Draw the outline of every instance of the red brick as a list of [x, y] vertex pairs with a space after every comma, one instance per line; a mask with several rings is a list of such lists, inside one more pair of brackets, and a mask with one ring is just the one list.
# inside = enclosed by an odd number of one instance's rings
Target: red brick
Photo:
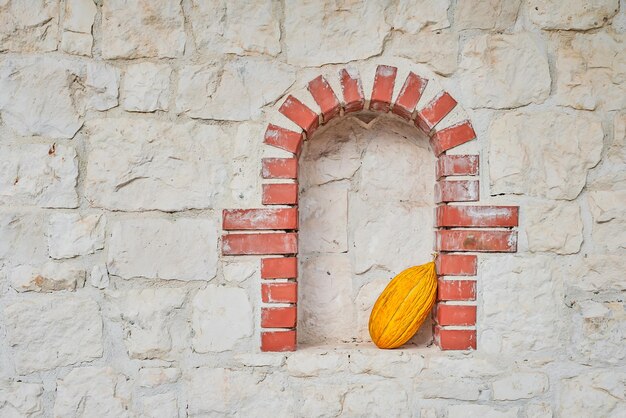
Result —
[[479, 165], [479, 155], [440, 155], [437, 161], [437, 179], [447, 176], [473, 176], [478, 175]]
[[294, 154], [299, 155], [301, 150], [303, 139], [302, 133], [292, 131], [273, 124], [269, 124], [264, 135], [264, 143], [285, 150]]
[[466, 330], [450, 329], [443, 328], [435, 325], [434, 330], [435, 343], [443, 350], [465, 350], [476, 349], [476, 330], [470, 329]]
[[414, 110], [428, 82], [428, 80], [421, 77], [412, 72], [410, 72], [403, 86], [393, 107], [393, 112], [402, 117], [408, 120], [411, 119]]
[[426, 133], [429, 133], [457, 104], [456, 100], [450, 96], [447, 92], [444, 92], [435, 98], [424, 108], [418, 112], [415, 124]]
[[518, 226], [518, 212], [519, 208], [515, 206], [457, 206], [446, 205], [437, 207], [436, 212], [436, 222], [438, 227], [513, 227]]
[[361, 81], [357, 74], [350, 74], [354, 72], [346, 69], [342, 69], [340, 72], [340, 81], [343, 97], [345, 113], [355, 112], [363, 109], [365, 101]]
[[517, 232], [513, 231], [458, 230], [440, 230], [436, 232], [436, 249], [439, 251], [447, 251], [494, 252], [516, 252], [517, 248]]
[[261, 328], [295, 328], [297, 321], [297, 310], [296, 306], [290, 306], [288, 307], [283, 307], [269, 308], [265, 307], [261, 309]]
[[435, 132], [430, 141], [434, 152], [437, 156], [450, 149], [476, 138], [476, 135], [470, 122], [468, 120]]
[[440, 180], [435, 185], [435, 203], [450, 202], [460, 202], [479, 201], [479, 182], [476, 180], [462, 180], [450, 181]]
[[286, 282], [284, 283], [263, 283], [261, 288], [262, 292], [262, 301], [265, 303], [297, 303], [297, 283], [293, 282]]
[[319, 115], [312, 110], [296, 98], [293, 96], [289, 95], [278, 111], [291, 120], [304, 130], [309, 138], [319, 126]]
[[476, 281], [472, 280], [447, 280], [439, 279], [437, 291], [438, 293], [437, 299], [440, 301], [467, 301], [476, 299]]
[[376, 70], [370, 103], [370, 109], [377, 111], [388, 112], [391, 104], [395, 81], [397, 74], [397, 68], [395, 67], [383, 65], [379, 65]]
[[298, 228], [298, 212], [296, 207], [291, 208], [263, 209], [245, 209], [223, 210], [223, 230], [253, 230], [276, 229], [285, 229], [289, 230]]
[[283, 254], [297, 254], [297, 233], [252, 233], [250, 234], [232, 234], [224, 235], [222, 241], [222, 250], [224, 255], [260, 255]]
[[455, 254], [441, 254], [437, 257], [436, 266], [437, 274], [441, 276], [473, 276], [477, 274], [477, 255]]
[[296, 257], [282, 257], [278, 258], [265, 258], [261, 260], [261, 279], [277, 279], [282, 278], [286, 279], [293, 278], [297, 278], [297, 274], [298, 262]]
[[296, 179], [298, 172], [298, 158], [263, 158], [262, 163], [262, 177], [268, 179]]
[[272, 184], [264, 184], [262, 187], [262, 203], [265, 205], [294, 205], [298, 203], [298, 183], [274, 183]]
[[261, 332], [261, 351], [266, 352], [276, 352], [295, 351], [297, 344], [296, 330], [289, 330], [287, 331], [273, 331]]
[[329, 84], [322, 76], [319, 76], [308, 83], [308, 89], [314, 99], [321, 109], [324, 123], [336, 116], [339, 115], [341, 106], [334, 92]]
[[436, 308], [435, 318], [438, 324], [442, 326], [468, 326], [476, 324], [476, 305], [455, 305], [439, 303]]

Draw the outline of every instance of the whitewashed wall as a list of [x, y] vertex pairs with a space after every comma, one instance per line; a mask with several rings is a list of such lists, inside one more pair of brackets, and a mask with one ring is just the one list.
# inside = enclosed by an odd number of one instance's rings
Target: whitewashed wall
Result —
[[[157, 0], [132, 2], [97, 0], [38, 1], [0, 0], [0, 415], [9, 417], [240, 416], [591, 417], [620, 417], [625, 413], [626, 359], [624, 293], [626, 289], [626, 3], [615, 0], [535, 0], [225, 1]], [[483, 257], [479, 267], [478, 352], [444, 353], [433, 347], [383, 352], [366, 345], [339, 345], [332, 339], [290, 354], [259, 353], [258, 258], [222, 259], [218, 250], [222, 208], [260, 206], [259, 166], [263, 131], [283, 94], [344, 63], [390, 62], [398, 57], [423, 65], [466, 109], [479, 137], [467, 150], [481, 153], [481, 201], [521, 205], [519, 253]], [[397, 175], [386, 151], [361, 157], [393, 181]], [[332, 170], [333, 162], [315, 161], [317, 173]], [[363, 208], [354, 221], [377, 215]], [[357, 279], [352, 295], [368, 292]], [[387, 236], [389, 246], [397, 245], [397, 237]]]

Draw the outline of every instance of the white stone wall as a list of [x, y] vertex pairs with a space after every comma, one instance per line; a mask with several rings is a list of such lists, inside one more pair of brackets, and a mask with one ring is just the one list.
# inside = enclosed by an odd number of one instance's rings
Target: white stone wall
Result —
[[[0, 417], [242, 416], [589, 417], [621, 417], [626, 407], [626, 315], [624, 303], [626, 255], [626, 5], [623, 0], [468, 0], [288, 1], [113, 0], [0, 0]], [[399, 58], [418, 64], [465, 106], [479, 139], [455, 152], [479, 152], [481, 160], [481, 202], [520, 205], [520, 238], [518, 254], [481, 256], [478, 281], [478, 352], [441, 352], [433, 346], [382, 352], [367, 344], [340, 344], [334, 336], [291, 354], [259, 353], [259, 262], [257, 257], [223, 258], [218, 251], [222, 208], [260, 207], [260, 158], [273, 152], [262, 146], [262, 133], [282, 98], [315, 77], [354, 61], [363, 68], [381, 62], [399, 63]], [[325, 155], [303, 165], [303, 177], [313, 185], [301, 195], [306, 202], [317, 189], [349, 183], [357, 200], [360, 192], [379, 195], [381, 187], [407, 175], [400, 156], [425, 151], [426, 144], [413, 137], [414, 145], [362, 153], [359, 143], [341, 142], [343, 165]], [[341, 257], [343, 244], [367, 239], [371, 231], [358, 223], [390, 216], [386, 208], [347, 202], [354, 235], [324, 251], [324, 257]], [[351, 282], [355, 318], [375, 295], [377, 275]], [[405, 127], [394, 125], [370, 129], [382, 135], [368, 144], [384, 140], [401, 143]], [[344, 323], [341, 310], [323, 320], [356, 336], [363, 318]], [[373, 258], [351, 249], [356, 274], [368, 270]], [[399, 258], [381, 259], [383, 279], [395, 272]], [[402, 237], [382, 234], [380, 248], [397, 246]], [[357, 177], [370, 169], [381, 177], [361, 186]], [[400, 218], [400, 230], [420, 226], [417, 219]], [[317, 263], [337, 269], [344, 268], [338, 260]], [[303, 158], [317, 155], [311, 142]]]

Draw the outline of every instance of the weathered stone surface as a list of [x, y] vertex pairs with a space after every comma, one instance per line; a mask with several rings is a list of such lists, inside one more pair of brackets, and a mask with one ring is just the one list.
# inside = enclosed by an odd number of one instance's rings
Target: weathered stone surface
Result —
[[622, 372], [613, 369], [607, 370], [590, 371], [575, 377], [562, 379], [560, 386], [560, 403], [557, 416], [599, 416], [617, 418], [621, 415], [626, 405], [624, 393], [624, 386], [626, 382], [626, 375]]
[[85, 195], [91, 205], [110, 209], [136, 211], [154, 209], [166, 211], [176, 211], [194, 208], [206, 208], [215, 207], [226, 192], [226, 183], [228, 179], [227, 153], [228, 141], [227, 133], [219, 127], [193, 123], [175, 124], [151, 120], [122, 118], [111, 124], [111, 119], [98, 119], [89, 122], [86, 127], [90, 145], [85, 182]]
[[110, 236], [107, 243], [108, 251], [107, 265], [109, 273], [124, 278], [142, 277], [158, 279], [183, 280], [210, 280], [215, 276], [217, 261], [217, 227], [214, 221], [209, 219], [197, 219], [179, 218], [171, 221], [159, 218], [147, 218], [143, 219], [131, 219], [111, 222]]
[[169, 106], [169, 93], [170, 77], [172, 70], [167, 64], [162, 65], [145, 62], [143, 63], [135, 64], [128, 67], [124, 77], [123, 99], [122, 103], [125, 110], [136, 112], [151, 112], [157, 110], [168, 110]]
[[328, 385], [321, 386], [313, 385], [304, 388], [302, 394], [302, 400], [299, 404], [299, 415], [314, 418], [320, 418], [330, 416], [340, 416], [342, 409], [342, 401], [346, 390], [344, 387], [337, 385], [332, 386]]
[[162, 58], [175, 58], [181, 56], [184, 50], [186, 38], [184, 27], [184, 18], [180, 0], [157, 0], [149, 2], [136, 2], [128, 4], [125, 0], [113, 0], [104, 2], [102, 9], [102, 54], [105, 59], [126, 58], [157, 57]]
[[318, 1], [296, 0], [285, 3], [285, 36], [287, 60], [291, 64], [306, 66], [312, 66], [330, 63], [338, 63], [367, 58], [379, 54], [382, 49], [385, 37], [391, 28], [382, 18], [385, 11], [385, 2], [373, 2], [353, 3], [348, 7], [341, 7], [338, 11], [338, 6], [329, 1]]
[[491, 194], [521, 194], [558, 199], [573, 199], [580, 193], [586, 182], [587, 171], [599, 162], [603, 144], [603, 130], [600, 122], [595, 116], [579, 113], [571, 115], [553, 111], [531, 112], [520, 111], [507, 113], [493, 120], [488, 130], [489, 144], [489, 171], [491, 183]]
[[619, 9], [619, 0], [534, 0], [527, 1], [527, 9], [531, 21], [543, 29], [554, 30], [585, 30], [603, 26], [608, 20], [616, 14]]
[[81, 55], [91, 56], [91, 50], [93, 43], [93, 39], [91, 32], [97, 10], [93, 0], [70, 0], [65, 3], [65, 12], [63, 24], [63, 31], [61, 43], [61, 49], [69, 53]]
[[467, 40], [462, 51], [460, 64], [461, 76], [460, 83], [464, 105], [476, 108], [512, 108], [534, 103], [542, 103], [549, 96], [551, 81], [546, 52], [541, 47], [537, 38], [530, 33], [522, 32], [514, 34], [480, 35]]
[[56, 398], [54, 405], [54, 417], [95, 416], [106, 418], [120, 418], [133, 416], [129, 411], [130, 397], [126, 382], [128, 378], [109, 367], [80, 367], [72, 370], [62, 378], [57, 381]]
[[21, 292], [33, 291], [40, 292], [49, 292], [63, 290], [68, 290], [72, 291], [76, 289], [84, 286], [86, 273], [84, 269], [79, 268], [64, 264], [49, 262], [40, 267], [28, 265], [22, 265], [13, 269], [10, 275], [11, 285], [16, 291]]
[[77, 33], [69, 31], [65, 31], [62, 36], [60, 47], [63, 51], [70, 54], [86, 56], [91, 56], [91, 52], [93, 44], [93, 37], [89, 34]]
[[125, 343], [130, 357], [136, 359], [147, 359], [167, 357], [170, 352], [180, 348], [184, 343], [180, 337], [186, 335], [185, 327], [173, 324], [176, 315], [176, 311], [181, 309], [186, 297], [186, 290], [177, 288], [145, 288], [143, 289], [134, 289], [112, 294], [115, 305], [114, 318], [121, 319], [125, 332]]
[[42, 385], [37, 383], [29, 383], [17, 381], [0, 381], [0, 415], [7, 418], [32, 417], [37, 417], [42, 415], [43, 411], [41, 398], [43, 391]]
[[455, 12], [455, 26], [459, 29], [477, 29], [504, 30], [512, 26], [516, 20], [521, 1], [517, 0], [465, 0], [458, 3]]
[[198, 0], [193, 0], [190, 17], [197, 49], [200, 53], [211, 55], [229, 53], [240, 54], [257, 53], [275, 56], [281, 51], [280, 40], [280, 22], [279, 11], [275, 3], [269, 0], [264, 0], [253, 2], [242, 0], [222, 2], [209, 2]]
[[406, 391], [395, 381], [388, 380], [374, 383], [366, 383], [352, 388], [345, 394], [343, 405], [343, 413], [349, 416], [392, 417], [397, 417], [404, 416], [409, 408], [408, 403], [408, 397]]
[[109, 109], [117, 105], [119, 78], [119, 70], [110, 65], [97, 62], [73, 61], [46, 56], [21, 58], [12, 57], [3, 61], [0, 65], [0, 110], [4, 123], [21, 135], [39, 135], [55, 138], [72, 138], [82, 125], [81, 117], [86, 110], [92, 109], [101, 111]]
[[176, 394], [172, 392], [167, 392], [165, 393], [142, 397], [142, 417], [150, 418], [173, 417], [179, 416], [178, 403]]
[[95, 214], [82, 216], [77, 213], [58, 213], [50, 216], [47, 234], [48, 238], [48, 244], [50, 257], [55, 259], [72, 258], [80, 255], [91, 254], [104, 247], [105, 219], [101, 214]]
[[372, 375], [376, 375], [388, 378], [397, 378], [417, 376], [424, 367], [424, 358], [419, 354], [407, 352], [387, 352], [383, 355], [375, 348], [356, 351], [344, 352], [344, 357], [349, 356], [349, 370], [356, 373]]
[[33, 205], [48, 208], [73, 208], [78, 206], [78, 198], [76, 188], [78, 173], [78, 164], [75, 148], [66, 145], [28, 144], [18, 145], [0, 145], [0, 190], [0, 204], [27, 205]]
[[244, 282], [253, 277], [260, 277], [260, 264], [258, 259], [244, 260], [240, 258], [236, 258], [231, 260], [224, 260], [222, 266], [222, 271], [224, 278], [227, 282], [236, 283]]
[[13, 350], [16, 370], [20, 375], [74, 364], [84, 361], [89, 361], [102, 356], [103, 351], [102, 336], [102, 321], [98, 304], [92, 299], [72, 294], [55, 294], [51, 295], [31, 295], [13, 300], [4, 307], [4, 314], [8, 344]]
[[493, 407], [486, 405], [464, 404], [462, 405], [452, 405], [447, 407], [448, 418], [463, 418], [473, 416], [471, 417], [492, 418], [518, 418], [519, 408], [515, 407]]
[[397, 56], [400, 56], [411, 60], [411, 61], [425, 64], [432, 68], [435, 73], [445, 76], [450, 75], [456, 71], [458, 67], [457, 59], [459, 46], [458, 43], [458, 34], [452, 32], [442, 31], [436, 32], [422, 32], [417, 35], [399, 32], [394, 34], [386, 48], [385, 51]]
[[90, 273], [89, 282], [90, 285], [99, 289], [103, 289], [109, 287], [109, 277], [107, 269], [105, 264], [96, 264], [92, 269]]
[[385, 12], [385, 16], [386, 20], [394, 29], [409, 33], [417, 33], [425, 28], [432, 31], [451, 26], [448, 17], [448, 10], [450, 6], [450, 0], [399, 0], [387, 8]]
[[542, 373], [526, 372], [516, 372], [508, 376], [495, 380], [492, 384], [493, 400], [513, 400], [533, 398], [547, 391], [549, 387], [548, 376]]
[[369, 318], [371, 310], [375, 302], [386, 286], [389, 282], [389, 277], [380, 277], [363, 285], [358, 292], [354, 302], [357, 310], [357, 318], [358, 334], [360, 339], [366, 341], [370, 339], [369, 332]]
[[592, 237], [596, 251], [610, 253], [626, 249], [626, 233], [619, 231], [626, 231], [626, 204], [626, 189], [619, 191], [590, 191], [588, 194], [588, 201], [594, 222], [592, 229]]
[[178, 113], [184, 113], [193, 118], [242, 121], [258, 117], [263, 106], [276, 100], [295, 82], [295, 74], [293, 68], [284, 64], [261, 57], [249, 58], [241, 58], [226, 62], [223, 66], [213, 63], [206, 65], [191, 65], [183, 67], [180, 71], [178, 90], [176, 98], [176, 106]]
[[232, 349], [240, 340], [251, 336], [253, 331], [253, 320], [252, 307], [245, 289], [209, 285], [206, 289], [199, 291], [193, 299], [192, 324], [193, 334], [192, 345], [194, 351], [199, 353], [220, 352]]
[[626, 112], [619, 112], [615, 114], [613, 122], [613, 140], [608, 149], [607, 155], [608, 161], [626, 166]]
[[626, 34], [612, 34], [605, 32], [600, 32], [595, 34], [577, 34], [572, 38], [564, 38], [559, 42], [556, 57], [556, 85], [555, 98], [558, 104], [579, 109], [592, 110], [596, 108], [601, 108], [605, 110], [622, 110], [626, 105], [626, 85], [624, 81], [626, 74], [626, 52], [623, 46], [626, 41]]
[[529, 404], [526, 408], [526, 416], [529, 418], [553, 418], [552, 406], [546, 402], [540, 402], [538, 403], [533, 403]]
[[0, 5], [0, 51], [21, 52], [38, 52], [53, 51], [57, 49], [59, 16], [59, 0], [46, 0], [34, 2], [28, 2], [21, 0], [5, 0]]
[[21, 264], [42, 263], [48, 259], [47, 246], [45, 235], [45, 229], [46, 225], [45, 218], [40, 214], [10, 211], [10, 212], [0, 212], [0, 236], [3, 238], [0, 241], [0, 265], [8, 264], [10, 266], [17, 266]]
[[286, 364], [287, 371], [291, 376], [302, 377], [310, 377], [324, 375], [331, 375], [345, 370], [347, 365], [347, 357], [344, 353], [340, 353], [330, 350], [302, 350], [291, 354], [287, 359]]
[[299, 282], [300, 292], [298, 319], [298, 339], [305, 344], [310, 343], [318, 344], [323, 341], [329, 339], [336, 341], [349, 341], [354, 333], [354, 305], [352, 301], [352, 270], [349, 256], [345, 254], [337, 254], [301, 257], [300, 276]]
[[525, 231], [527, 236], [529, 252], [551, 252], [559, 254], [574, 254], [580, 250], [583, 240], [583, 224], [579, 205], [575, 202], [560, 203], [553, 201], [527, 204], [526, 213]]
[[626, 283], [623, 279], [623, 272], [626, 271], [626, 260], [622, 255], [613, 254], [609, 255], [589, 255], [575, 259], [571, 265], [563, 271], [566, 279], [566, 284], [577, 290], [588, 292], [621, 292], [626, 291]]
[[147, 387], [151, 388], [166, 384], [171, 384], [177, 382], [181, 376], [181, 369], [174, 367], [147, 367], [139, 369], [137, 380], [137, 384], [141, 387]]
[[303, 254], [318, 252], [323, 253], [339, 253], [348, 251], [347, 239], [348, 191], [349, 185], [345, 182], [334, 182], [320, 186], [308, 188], [299, 195], [299, 226], [300, 232], [299, 251]]

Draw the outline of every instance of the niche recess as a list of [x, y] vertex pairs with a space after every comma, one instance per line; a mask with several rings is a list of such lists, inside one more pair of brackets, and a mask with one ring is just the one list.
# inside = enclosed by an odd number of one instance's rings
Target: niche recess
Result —
[[[429, 81], [415, 72], [409, 72], [404, 82], [396, 87], [398, 68], [381, 64], [376, 68], [370, 92], [364, 90], [364, 84], [356, 70], [346, 68], [339, 71], [335, 90], [323, 75], [311, 80], [306, 91], [286, 97], [278, 109], [279, 113], [293, 122], [299, 129], [288, 129], [270, 122], [262, 139], [266, 145], [279, 148], [293, 154], [288, 158], [262, 158], [260, 174], [263, 180], [262, 200], [263, 208], [223, 210], [223, 224], [222, 251], [224, 256], [259, 255], [261, 259], [261, 347], [261, 351], [292, 351], [297, 349], [298, 269], [299, 218], [298, 209], [299, 191], [298, 182], [299, 160], [304, 140], [314, 139], [317, 129], [332, 120], [335, 127], [338, 119], [357, 115], [365, 122], [375, 119], [377, 113], [387, 114], [412, 126], [416, 141], [427, 135], [436, 160], [434, 164], [434, 215], [430, 216], [434, 230], [434, 247], [440, 254], [437, 265], [439, 278], [438, 301], [433, 313], [433, 340], [441, 349], [450, 350], [476, 349], [476, 294], [477, 252], [516, 252], [517, 246], [518, 206], [479, 206], [479, 155], [451, 155], [448, 150], [475, 139], [476, 135], [469, 120], [441, 123], [457, 106], [457, 101], [443, 90], [426, 100], [421, 100]], [[462, 175], [461, 180], [448, 178]]]

